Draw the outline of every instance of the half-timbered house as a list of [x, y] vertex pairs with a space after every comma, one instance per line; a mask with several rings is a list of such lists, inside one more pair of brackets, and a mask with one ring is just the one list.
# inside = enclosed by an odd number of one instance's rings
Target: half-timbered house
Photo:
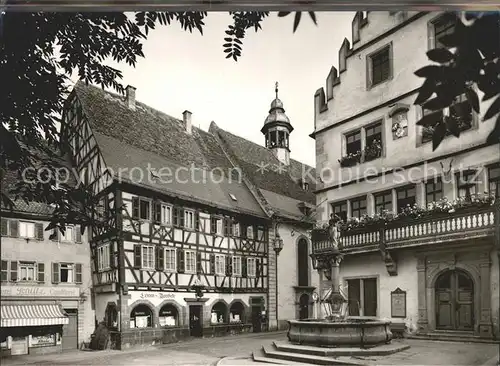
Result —
[[63, 118], [62, 134], [71, 146], [74, 163], [82, 179], [93, 187], [102, 208], [99, 219], [107, 222], [104, 229], [93, 229], [91, 241], [96, 318], [112, 329], [112, 341], [120, 348], [142, 343], [167, 342], [190, 336], [208, 336], [252, 330], [257, 331], [276, 328], [278, 303], [285, 309], [289, 306], [293, 311], [284, 311], [284, 316], [295, 318], [298, 292], [312, 290], [308, 259], [302, 269], [302, 280], [290, 277], [290, 271], [279, 269], [283, 284], [292, 292], [282, 299], [277, 297], [276, 274], [276, 253], [273, 248], [277, 234], [281, 237], [285, 252], [295, 256], [295, 260], [282, 259], [296, 270], [298, 242], [307, 258], [309, 248], [307, 232], [311, 225], [307, 218], [315, 197], [307, 188], [308, 181], [298, 179], [303, 169], [300, 163], [288, 159], [290, 170], [268, 171], [258, 176], [256, 170], [261, 162], [277, 167], [281, 164], [272, 149], [259, 146], [221, 130], [213, 123], [208, 133], [191, 125], [191, 112], [185, 111], [180, 121], [135, 100], [135, 88], [128, 86], [124, 97], [109, 93], [95, 87], [78, 83], [67, 101]]

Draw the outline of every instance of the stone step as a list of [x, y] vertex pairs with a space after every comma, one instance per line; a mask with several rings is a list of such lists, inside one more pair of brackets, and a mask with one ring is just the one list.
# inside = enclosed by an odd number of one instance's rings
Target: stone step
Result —
[[304, 365], [304, 363], [283, 360], [281, 359], [274, 359], [267, 357], [262, 347], [252, 353], [252, 358], [255, 362], [271, 364], [288, 365]]
[[306, 354], [311, 355], [327, 357], [352, 356], [383, 356], [392, 354], [409, 349], [411, 346], [396, 342], [366, 349], [351, 347], [346, 347], [332, 348], [298, 345], [293, 344], [286, 342], [275, 341], [274, 344], [275, 348], [279, 351], [285, 352]]
[[343, 359], [328, 357], [312, 355], [279, 351], [274, 347], [267, 347], [265, 346], [263, 347], [266, 358], [279, 359], [287, 361], [286, 364], [290, 364], [290, 361], [294, 362], [298, 362], [303, 364], [324, 365], [350, 365], [363, 366], [368, 364], [348, 359]]
[[487, 339], [481, 338], [475, 335], [456, 332], [447, 332], [442, 331], [438, 332], [421, 333], [416, 335], [409, 335], [406, 337], [410, 339], [431, 340], [441, 341], [456, 342], [482, 343], [491, 344], [500, 344], [500, 340]]

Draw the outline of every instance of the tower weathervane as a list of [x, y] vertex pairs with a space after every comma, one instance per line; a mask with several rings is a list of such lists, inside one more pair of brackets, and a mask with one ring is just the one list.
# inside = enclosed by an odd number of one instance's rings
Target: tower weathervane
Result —
[[275, 87], [276, 99], [278, 99], [278, 83], [276, 80]]

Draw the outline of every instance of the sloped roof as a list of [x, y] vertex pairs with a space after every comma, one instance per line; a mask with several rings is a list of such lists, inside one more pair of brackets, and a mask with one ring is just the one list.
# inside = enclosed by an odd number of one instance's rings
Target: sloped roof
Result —
[[[229, 145], [231, 151], [238, 159], [237, 164], [246, 174], [257, 188], [266, 190], [271, 194], [276, 194], [300, 201], [314, 203], [314, 186], [310, 183], [310, 191], [304, 191], [296, 182], [300, 179], [303, 164], [292, 159], [290, 166], [281, 171], [267, 171], [263, 174], [256, 174], [259, 162], [267, 162], [274, 170], [280, 163], [268, 149], [212, 126], [207, 132], [193, 126], [191, 134], [186, 133], [183, 121], [165, 114], [137, 101], [135, 110], [131, 110], [125, 102], [125, 97], [79, 82], [75, 87], [75, 92], [97, 140], [107, 166], [116, 169], [137, 167], [145, 173], [148, 165], [156, 170], [163, 168], [174, 170], [180, 167], [193, 166], [224, 175], [215, 182], [211, 181], [201, 184], [189, 179], [189, 183], [151, 181], [151, 179], [138, 183], [136, 176], [131, 177], [134, 183], [187, 199], [197, 200], [207, 204], [260, 216], [266, 215], [248, 187], [243, 182], [231, 181], [231, 172], [234, 168], [224, 151]], [[297, 218], [296, 209], [292, 209], [292, 215]], [[229, 193], [233, 193], [237, 200], [231, 199]], [[276, 207], [278, 212], [283, 212], [280, 208]], [[224, 143], [222, 147], [220, 141]]]

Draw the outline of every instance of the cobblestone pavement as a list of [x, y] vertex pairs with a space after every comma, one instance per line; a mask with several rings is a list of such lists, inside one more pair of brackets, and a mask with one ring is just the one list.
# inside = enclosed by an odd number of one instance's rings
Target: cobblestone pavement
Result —
[[[284, 341], [286, 338], [284, 333], [271, 333], [254, 336], [237, 336], [207, 339], [199, 339], [156, 347], [150, 347], [138, 350], [86, 352], [80, 351], [53, 355], [39, 356], [24, 356], [2, 360], [2, 366], [7, 365], [213, 365], [223, 357], [248, 357], [247, 361], [242, 359], [231, 363], [229, 358], [223, 365], [233, 365], [253, 364], [249, 357], [252, 351], [262, 346], [271, 344], [273, 340]], [[375, 365], [494, 365], [498, 359], [499, 349], [499, 344], [463, 343], [416, 340], [410, 340], [403, 341], [412, 347], [408, 350], [389, 356], [363, 358], [369, 363]]]

